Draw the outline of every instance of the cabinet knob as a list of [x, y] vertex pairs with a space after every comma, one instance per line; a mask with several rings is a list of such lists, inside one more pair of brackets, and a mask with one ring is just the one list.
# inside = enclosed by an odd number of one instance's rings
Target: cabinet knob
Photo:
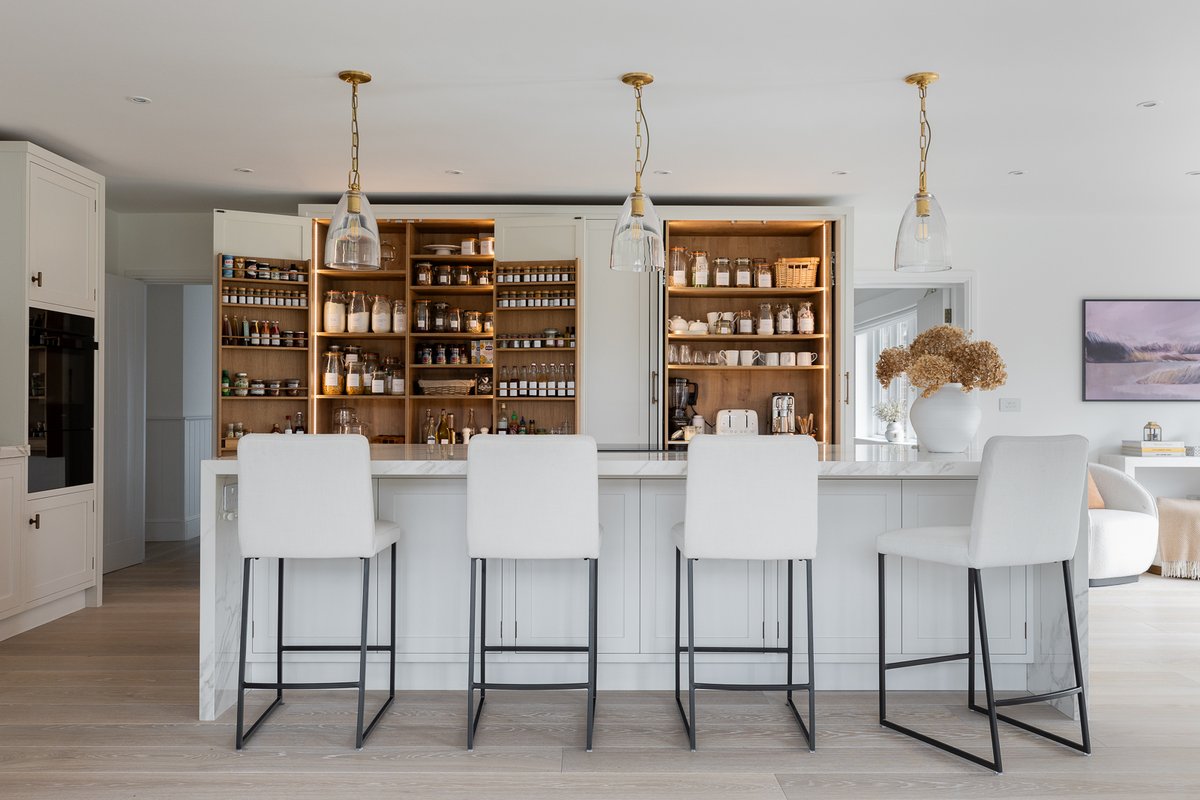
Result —
[[31, 282], [39, 287], [42, 287], [42, 277], [43, 273], [41, 271], [37, 271], [31, 278]]
[[34, 526], [35, 529], [40, 529], [40, 513], [37, 513], [29, 520], [29, 524]]

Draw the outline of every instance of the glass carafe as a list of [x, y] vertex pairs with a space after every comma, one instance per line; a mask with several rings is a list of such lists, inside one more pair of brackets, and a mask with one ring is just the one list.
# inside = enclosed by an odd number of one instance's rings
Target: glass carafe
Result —
[[354, 333], [366, 333], [370, 331], [370, 314], [366, 295], [363, 291], [353, 290], [349, 292], [349, 301], [347, 311], [347, 332]]
[[323, 310], [323, 331], [329, 333], [343, 333], [346, 329], [346, 301], [344, 296], [341, 292], [334, 290], [326, 291], [326, 298]]
[[671, 246], [668, 267], [669, 285], [672, 287], [686, 287], [688, 284], [688, 269], [686, 251], [683, 246]]
[[798, 332], [802, 334], [811, 334], [815, 332], [815, 317], [812, 308], [812, 302], [801, 302], [797, 316], [798, 322]]
[[344, 393], [344, 369], [341, 358], [340, 353], [332, 351], [324, 353], [324, 362], [322, 382], [322, 395], [340, 395]]
[[708, 253], [702, 250], [692, 251], [690, 258], [690, 286], [700, 288], [708, 287], [710, 279], [709, 272]]

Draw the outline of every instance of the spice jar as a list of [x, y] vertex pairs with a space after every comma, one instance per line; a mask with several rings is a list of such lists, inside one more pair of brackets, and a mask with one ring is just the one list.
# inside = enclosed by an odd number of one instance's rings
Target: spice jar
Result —
[[427, 262], [420, 262], [415, 265], [415, 283], [418, 285], [432, 285], [433, 279], [433, 268], [431, 263]]
[[273, 397], [277, 397], [281, 396], [282, 383], [280, 379], [268, 379], [266, 382], [266, 396]]
[[709, 287], [709, 265], [707, 252], [702, 250], [692, 251], [690, 258], [690, 272], [691, 286], [697, 288]]
[[370, 329], [370, 312], [368, 308], [367, 297], [364, 292], [352, 289], [349, 293], [349, 301], [347, 305], [347, 318], [346, 331], [352, 333], [367, 333]]
[[716, 257], [713, 263], [714, 281], [713, 285], [717, 287], [729, 287], [731, 284], [731, 271], [729, 258], [725, 257]]
[[492, 285], [493, 281], [492, 276], [492, 271], [488, 269], [480, 269], [475, 272], [475, 281], [476, 285]]
[[478, 241], [479, 243], [479, 255], [488, 256], [494, 255], [494, 236], [481, 236]]
[[233, 395], [239, 397], [246, 397], [249, 393], [249, 385], [248, 374], [244, 372], [237, 372], [233, 382]]
[[359, 360], [350, 362], [346, 365], [345, 386], [345, 393], [348, 395], [359, 395], [366, 394], [368, 387], [368, 376], [366, 372], [364, 361]]
[[449, 286], [452, 282], [452, 270], [450, 265], [441, 264], [434, 269], [434, 285]]
[[266, 390], [266, 383], [261, 379], [252, 379], [249, 383], [249, 396], [256, 397], [265, 396]]
[[460, 254], [465, 256], [468, 255], [476, 255], [477, 239], [473, 238], [465, 238], [460, 241]]
[[471, 285], [472, 279], [472, 271], [470, 266], [464, 265], [453, 266], [453, 284], [461, 286], [467, 285]]
[[390, 333], [392, 329], [392, 306], [389, 298], [383, 295], [376, 295], [372, 306], [371, 315], [371, 331], [374, 333]]
[[322, 395], [340, 395], [344, 393], [344, 370], [340, 354], [337, 350], [324, 353], [324, 362], [322, 384]]
[[475, 310], [466, 310], [463, 315], [463, 327], [465, 332], [470, 333], [482, 333], [482, 312]]
[[413, 332], [422, 333], [426, 333], [431, 331], [431, 309], [429, 300], [416, 300], [414, 303], [414, 313]]
[[753, 285], [753, 276], [751, 259], [747, 257], [740, 257], [735, 259], [734, 265], [735, 281], [735, 286], [739, 288], [751, 288]]
[[670, 251], [668, 265], [669, 285], [672, 287], [685, 287], [688, 285], [687, 276], [687, 260], [686, 251], [683, 246], [671, 246]]
[[446, 332], [447, 330], [449, 306], [447, 302], [433, 302], [432, 327], [433, 332]]
[[752, 265], [755, 275], [755, 286], [758, 288], [772, 288], [773, 284], [773, 274], [766, 258], [753, 258]]
[[802, 334], [811, 334], [815, 332], [815, 317], [812, 308], [812, 302], [801, 302], [797, 315], [798, 323], [798, 332]]
[[329, 333], [343, 333], [346, 329], [346, 303], [344, 295], [340, 292], [335, 290], [328, 290], [326, 294], [326, 300], [324, 306], [323, 331]]

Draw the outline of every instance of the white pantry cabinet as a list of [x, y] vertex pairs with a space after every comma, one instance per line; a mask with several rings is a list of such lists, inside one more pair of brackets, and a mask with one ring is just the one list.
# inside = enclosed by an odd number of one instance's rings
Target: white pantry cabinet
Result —
[[6, 616], [20, 605], [22, 600], [20, 590], [21, 541], [24, 522], [22, 517], [25, 493], [25, 473], [23, 457], [0, 459], [0, 617]]
[[90, 489], [52, 494], [29, 499], [24, 507], [28, 518], [24, 532], [23, 551], [25, 594], [28, 603], [35, 603], [63, 593], [93, 585], [96, 579], [95, 491]]
[[79, 172], [32, 157], [29, 161], [28, 188], [28, 249], [29, 301], [38, 305], [94, 313], [98, 302], [98, 274], [99, 182]]

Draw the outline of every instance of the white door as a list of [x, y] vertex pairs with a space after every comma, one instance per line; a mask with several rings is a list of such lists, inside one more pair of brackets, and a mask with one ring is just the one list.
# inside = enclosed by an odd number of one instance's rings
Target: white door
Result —
[[94, 492], [90, 489], [85, 491], [54, 495], [27, 500], [25, 534], [22, 551], [25, 568], [25, 601], [34, 602], [63, 591], [86, 587], [95, 584], [95, 527]]
[[[640, 483], [635, 480], [601, 480], [600, 487], [601, 550], [598, 567], [598, 647], [600, 652], [637, 653], [639, 646], [639, 539]], [[514, 586], [515, 615], [514, 642], [518, 645], [550, 645], [561, 644], [586, 646], [588, 629], [588, 564], [582, 560], [523, 560], [516, 562]]]
[[651, 334], [659, 329], [656, 320], [658, 297], [657, 282], [661, 276], [611, 271], [608, 265], [615, 220], [589, 219], [586, 224], [586, 245], [583, 263], [582, 316], [582, 340], [588, 348], [582, 369], [585, 391], [582, 410], [582, 431], [591, 434], [602, 445], [626, 445], [643, 448], [657, 443], [661, 378], [657, 371], [657, 345]]
[[106, 274], [105, 335], [105, 369], [104, 468], [104, 537], [102, 567], [105, 573], [143, 562], [144, 558], [146, 492], [146, 285], [140, 281]]
[[28, 261], [31, 280], [28, 296], [31, 302], [95, 313], [98, 265], [98, 191], [94, 184], [84, 182], [35, 160], [29, 162], [28, 243]]
[[217, 209], [214, 213], [213, 253], [215, 270], [217, 255], [224, 253], [285, 259], [307, 260], [311, 257], [314, 220], [296, 216], [266, 214]]
[[[967, 570], [911, 559], [903, 559], [903, 606], [902, 637], [904, 653], [918, 655], [964, 652], [966, 644], [967, 618]], [[987, 569], [981, 572], [991, 652], [998, 654], [1024, 654], [1026, 650], [1026, 567]], [[970, 525], [976, 481], [934, 480], [903, 481], [903, 526]]]
[[564, 214], [552, 215], [508, 217], [497, 218], [495, 222], [496, 261], [533, 261], [578, 259], [583, 257], [584, 225], [582, 218]]
[[20, 581], [20, 544], [26, 520], [22, 518], [25, 490], [24, 459], [13, 458], [0, 461], [0, 617], [21, 604]]

